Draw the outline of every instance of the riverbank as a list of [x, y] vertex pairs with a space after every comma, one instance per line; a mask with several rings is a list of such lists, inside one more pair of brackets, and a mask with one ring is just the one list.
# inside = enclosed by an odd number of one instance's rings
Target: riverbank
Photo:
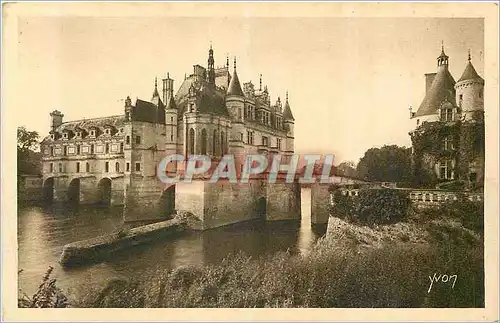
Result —
[[[454, 212], [433, 215], [426, 213], [395, 224], [369, 227], [345, 222], [332, 233], [319, 240], [307, 255], [293, 255], [289, 253], [279, 253], [265, 257], [252, 258], [240, 253], [227, 258], [218, 264], [203, 266], [181, 266], [171, 270], [160, 269], [155, 273], [145, 276], [137, 276], [127, 280], [112, 280], [105, 286], [98, 288], [88, 288], [79, 299], [69, 299], [69, 305], [76, 307], [348, 307], [484, 307], [484, 278], [482, 230]], [[457, 275], [456, 284], [452, 285], [441, 281], [430, 286], [431, 278], [435, 275]]]

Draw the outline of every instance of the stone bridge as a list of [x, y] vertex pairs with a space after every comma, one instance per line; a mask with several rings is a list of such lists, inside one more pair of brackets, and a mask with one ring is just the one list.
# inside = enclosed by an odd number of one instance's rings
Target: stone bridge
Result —
[[48, 202], [59, 202], [77, 204], [87, 204], [120, 205], [124, 205], [124, 198], [123, 193], [124, 191], [123, 176], [105, 176], [84, 175], [80, 176], [52, 176], [44, 177], [42, 184], [43, 199]]

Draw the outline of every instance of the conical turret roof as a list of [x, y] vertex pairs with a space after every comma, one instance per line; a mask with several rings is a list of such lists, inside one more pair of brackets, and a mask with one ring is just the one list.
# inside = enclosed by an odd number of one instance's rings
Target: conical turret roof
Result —
[[466, 80], [474, 80], [478, 79], [483, 80], [477, 73], [470, 60], [469, 61], [462, 75], [458, 81], [459, 82]]
[[227, 95], [241, 96], [243, 97], [244, 96], [239, 79], [236, 70], [236, 59], [235, 57], [234, 64], [234, 70], [229, 86], [228, 85]]
[[169, 103], [168, 101], [167, 109], [177, 109], [177, 106], [175, 102], [175, 101], [173, 94], [170, 98]]
[[284, 108], [283, 115], [284, 120], [295, 120], [292, 113], [289, 103], [288, 96], [288, 92], [287, 95], [286, 100]]

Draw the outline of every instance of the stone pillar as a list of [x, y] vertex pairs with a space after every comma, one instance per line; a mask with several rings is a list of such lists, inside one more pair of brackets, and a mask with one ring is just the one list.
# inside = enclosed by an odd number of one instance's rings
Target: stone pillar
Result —
[[328, 222], [329, 216], [330, 194], [328, 190], [330, 184], [313, 183], [311, 187], [311, 224], [327, 224]]
[[271, 221], [282, 220], [300, 220], [301, 218], [300, 183], [277, 183], [271, 184], [270, 182], [267, 186], [267, 205], [266, 210], [267, 212], [266, 219]]

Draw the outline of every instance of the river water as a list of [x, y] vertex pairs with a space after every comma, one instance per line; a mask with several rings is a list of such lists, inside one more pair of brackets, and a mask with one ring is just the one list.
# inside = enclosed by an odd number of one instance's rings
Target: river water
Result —
[[19, 275], [19, 288], [30, 296], [34, 293], [48, 267], [53, 266], [57, 285], [66, 291], [76, 294], [89, 284], [98, 287], [113, 278], [126, 278], [134, 276], [140, 276], [159, 269], [169, 269], [188, 264], [214, 264], [231, 254], [240, 252], [253, 257], [288, 250], [293, 253], [307, 253], [313, 244], [326, 230], [326, 226], [311, 228], [310, 199], [310, 189], [303, 188], [301, 194], [302, 221], [266, 222], [252, 221], [206, 231], [189, 233], [175, 238], [159, 241], [153, 244], [139, 246], [121, 253], [101, 263], [78, 268], [64, 269], [57, 262], [65, 244], [102, 235], [113, 231], [121, 226], [122, 216], [122, 208], [109, 208], [81, 207], [74, 209], [47, 207], [20, 207], [18, 215], [18, 267], [21, 271]]

